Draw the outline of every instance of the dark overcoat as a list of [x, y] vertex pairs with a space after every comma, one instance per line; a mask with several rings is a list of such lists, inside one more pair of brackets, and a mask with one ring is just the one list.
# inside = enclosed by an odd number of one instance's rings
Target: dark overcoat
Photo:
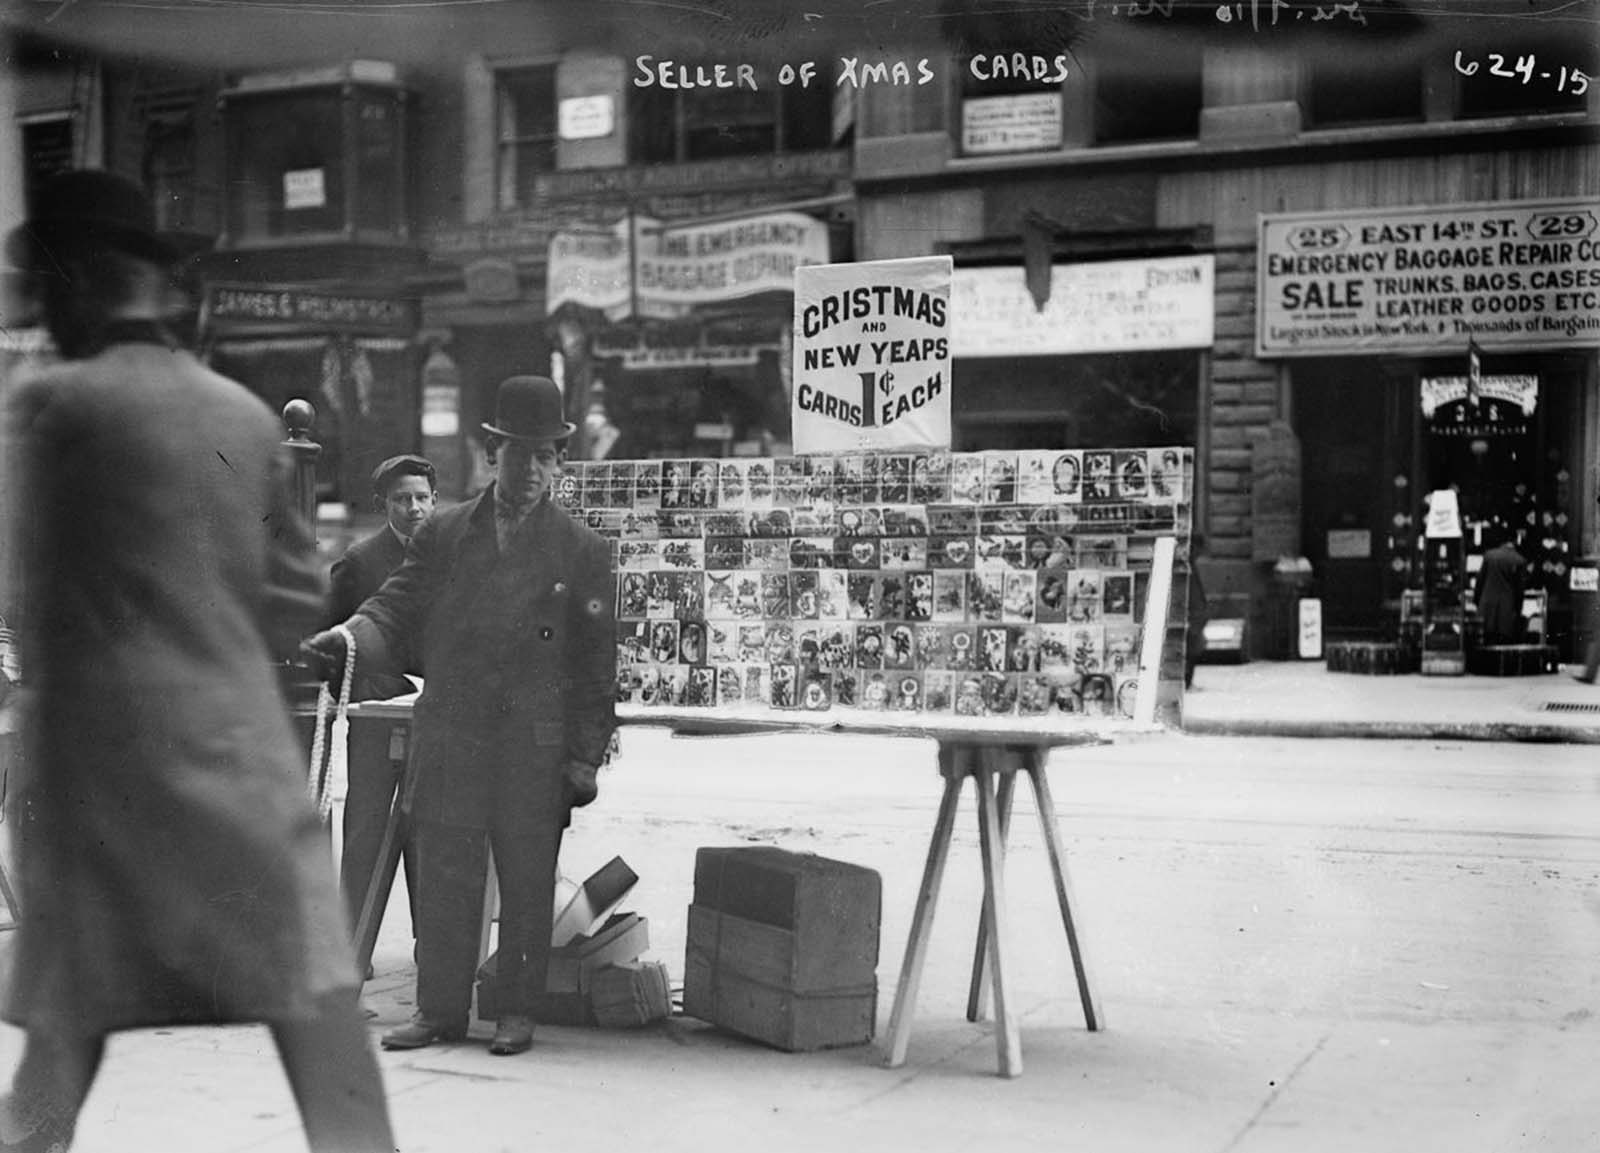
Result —
[[486, 829], [495, 783], [507, 774], [548, 795], [549, 779], [569, 759], [600, 765], [615, 727], [614, 581], [608, 542], [547, 499], [530, 513], [502, 551], [497, 544], [492, 486], [476, 498], [431, 516], [412, 538], [404, 563], [352, 618], [358, 673], [367, 661], [388, 672], [409, 648], [426, 671], [423, 690], [415, 705], [412, 756], [417, 783], [412, 817], [464, 827]]
[[[382, 528], [352, 544], [331, 567], [328, 624], [337, 624], [347, 619], [403, 562], [407, 546], [386, 522]], [[352, 694], [354, 700], [383, 700], [414, 693], [414, 685], [402, 675], [382, 673], [368, 676], [359, 670]], [[413, 662], [408, 671], [419, 671]]]
[[1485, 642], [1489, 644], [1515, 644], [1522, 638], [1524, 623], [1521, 610], [1525, 580], [1526, 560], [1513, 544], [1503, 543], [1485, 553], [1482, 565], [1479, 604]]
[[272, 660], [289, 654], [324, 608], [309, 526], [291, 506], [279, 421], [257, 397], [181, 352], [153, 343], [128, 341], [89, 359], [57, 365], [19, 386], [12, 415], [24, 458], [24, 666], [36, 699], [27, 723], [19, 837], [21, 925], [3, 1016], [14, 1024], [73, 1036], [152, 1025], [311, 1018], [317, 998], [358, 984], [328, 839], [307, 796], [307, 753], [295, 738]]

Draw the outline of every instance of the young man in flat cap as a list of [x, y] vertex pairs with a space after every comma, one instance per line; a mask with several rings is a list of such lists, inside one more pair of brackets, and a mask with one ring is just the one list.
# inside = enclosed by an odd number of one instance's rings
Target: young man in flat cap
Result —
[[[400, 568], [346, 623], [356, 641], [356, 666], [388, 671], [409, 652], [421, 659], [426, 682], [415, 708], [411, 766], [416, 790], [409, 818], [419, 855], [417, 1012], [411, 1021], [382, 1038], [387, 1048], [410, 1049], [465, 1037], [476, 969], [487, 854], [492, 850], [501, 899], [496, 1001], [501, 1008], [489, 1051], [502, 1055], [524, 1052], [532, 1043], [531, 1006], [545, 988], [549, 964], [557, 857], [570, 810], [595, 799], [596, 775], [614, 728], [614, 584], [607, 541], [560, 510], [549, 495], [574, 425], [564, 419], [561, 392], [548, 378], [517, 376], [499, 385], [495, 423], [483, 425], [497, 478], [475, 499], [436, 514], [416, 532]], [[342, 668], [345, 643], [332, 629], [307, 641], [330, 677]]]
[[[421, 456], [401, 454], [379, 463], [372, 476], [372, 497], [377, 510], [385, 515], [386, 525], [351, 545], [331, 568], [328, 621], [335, 624], [346, 619], [400, 566], [410, 539], [433, 512], [437, 501], [437, 476], [433, 464]], [[356, 700], [380, 700], [412, 694], [414, 687], [402, 674], [369, 674], [359, 671], [352, 695]]]
[[[328, 626], [344, 621], [402, 564], [408, 542], [435, 509], [438, 479], [433, 464], [419, 455], [401, 454], [381, 462], [372, 475], [373, 504], [385, 515], [386, 525], [351, 545], [331, 568]], [[382, 842], [400, 775], [388, 760], [352, 760], [343, 815], [343, 849], [339, 872], [353, 928], [358, 922], [369, 885], [378, 863]], [[412, 694], [416, 689], [404, 674], [366, 673], [360, 661], [352, 693], [352, 700], [384, 700]], [[414, 848], [408, 837], [404, 849], [404, 867], [414, 932], [417, 877]], [[420, 674], [419, 667], [405, 670]]]
[[0, 1149], [66, 1149], [112, 1033], [134, 1028], [252, 1022], [270, 1024], [313, 1151], [377, 1153], [394, 1149], [381, 1078], [357, 1004], [359, 985], [325, 834], [306, 794], [308, 770], [273, 666], [324, 610], [311, 532], [291, 499], [279, 420], [257, 397], [180, 350], [164, 328], [169, 260], [148, 201], [135, 185], [106, 173], [81, 171], [56, 177], [8, 246], [63, 360], [18, 384], [11, 416], [24, 460], [23, 654], [36, 695], [28, 721], [19, 842], [21, 921], [3, 1017], [27, 1031], [26, 1048], [0, 1118]]

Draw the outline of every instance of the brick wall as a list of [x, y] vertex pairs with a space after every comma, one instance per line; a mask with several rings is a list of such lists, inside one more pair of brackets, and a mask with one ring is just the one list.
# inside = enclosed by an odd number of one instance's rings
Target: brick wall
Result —
[[1203, 524], [1196, 527], [1208, 537], [1207, 553], [1200, 567], [1214, 615], [1248, 615], [1254, 635], [1263, 636], [1266, 587], [1271, 566], [1253, 561], [1251, 529], [1252, 447], [1273, 421], [1287, 416], [1281, 409], [1278, 366], [1254, 359], [1256, 252], [1252, 246], [1216, 250], [1215, 337], [1210, 365], [1210, 406], [1207, 437], [1206, 474], [1200, 481], [1207, 495]]

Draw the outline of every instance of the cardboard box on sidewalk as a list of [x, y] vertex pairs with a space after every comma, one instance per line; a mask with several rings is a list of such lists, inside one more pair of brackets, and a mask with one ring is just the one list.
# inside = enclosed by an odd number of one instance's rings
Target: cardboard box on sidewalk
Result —
[[696, 856], [695, 903], [690, 907], [684, 985], [684, 1011], [718, 1026], [791, 1052], [867, 1043], [874, 1037], [882, 879], [869, 869], [809, 854], [796, 854], [770, 847], [702, 848]]

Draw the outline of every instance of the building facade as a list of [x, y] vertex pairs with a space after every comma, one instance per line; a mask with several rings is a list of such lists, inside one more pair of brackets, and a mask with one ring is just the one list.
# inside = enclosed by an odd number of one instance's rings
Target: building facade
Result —
[[471, 492], [485, 477], [478, 430], [505, 375], [548, 371], [563, 382], [584, 455], [706, 457], [787, 450], [792, 270], [796, 263], [949, 254], [956, 264], [953, 392], [957, 449], [1187, 444], [1197, 459], [1196, 514], [1213, 612], [1249, 618], [1261, 654], [1274, 648], [1277, 561], [1309, 559], [1330, 636], [1366, 636], [1391, 627], [1419, 573], [1423, 496], [1457, 489], [1473, 564], [1499, 528], [1519, 528], [1549, 602], [1549, 632], [1573, 653], [1573, 562], [1597, 552], [1600, 264], [1600, 63], [1581, 8], [1569, 26], [1555, 9], [1535, 20], [1277, 0], [1272, 4], [1083, 6], [1056, 42], [928, 48], [880, 44], [858, 61], [831, 51], [762, 54], [750, 81], [713, 61], [676, 63], [524, 19], [503, 19], [473, 43], [403, 60], [218, 71], [142, 64], [30, 42], [12, 100], [29, 173], [68, 163], [110, 165], [154, 189], [166, 225], [188, 251], [189, 329], [208, 356], [276, 404], [301, 395], [319, 407], [323, 499], [358, 504], [372, 461], [419, 448], [439, 462], [448, 498]]
[[[957, 264], [955, 395], [957, 447], [1183, 442], [1197, 449], [1196, 529], [1209, 538], [1202, 566], [1215, 615], [1248, 617], [1259, 655], [1282, 644], [1274, 571], [1283, 556], [1309, 559], [1329, 637], [1371, 637], [1395, 626], [1406, 589], [1419, 587], [1423, 498], [1435, 489], [1458, 489], [1470, 573], [1500, 527], [1521, 529], [1537, 585], [1548, 591], [1550, 636], [1573, 655], [1572, 564], [1596, 549], [1600, 222], [1594, 38], [1558, 23], [1478, 19], [1385, 28], [1354, 5], [1320, 9], [1318, 34], [1277, 39], [1249, 26], [1250, 4], [1204, 12], [1209, 27], [1164, 28], [1162, 11], [1127, 6], [1144, 19], [1100, 20], [1057, 69], [1037, 60], [972, 53], [938, 58], [935, 83], [863, 93], [856, 151], [860, 259], [950, 252]], [[1274, 19], [1311, 16], [1310, 5], [1272, 5]], [[1479, 364], [1469, 395], [1469, 352]]]

